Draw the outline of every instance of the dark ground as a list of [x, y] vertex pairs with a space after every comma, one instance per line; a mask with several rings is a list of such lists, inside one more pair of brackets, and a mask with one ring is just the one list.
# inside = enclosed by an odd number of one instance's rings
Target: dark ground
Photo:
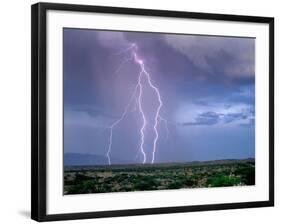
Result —
[[222, 160], [202, 162], [178, 163], [134, 165], [91, 166], [72, 166], [65, 167], [64, 174], [64, 194], [75, 194], [95, 193], [118, 192], [137, 191], [152, 190], [188, 188], [219, 187], [253, 185], [255, 184], [255, 163], [254, 159], [246, 159], [244, 160]]

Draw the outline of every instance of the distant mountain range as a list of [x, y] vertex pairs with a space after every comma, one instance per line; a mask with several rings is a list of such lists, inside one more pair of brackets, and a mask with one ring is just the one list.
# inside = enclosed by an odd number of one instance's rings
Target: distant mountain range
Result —
[[[93, 166], [108, 165], [108, 160], [106, 156], [101, 155], [89, 154], [69, 153], [65, 153], [64, 156], [64, 166], [69, 166], [67, 167], [76, 166]], [[202, 164], [200, 165], [209, 164], [207, 165], [216, 164], [226, 164], [236, 162], [255, 162], [255, 158], [248, 158], [244, 159], [223, 159], [219, 160], [201, 161], [179, 162], [172, 162], [156, 164], [146, 164], [146, 166], [150, 166], [159, 165], [163, 166], [177, 164], [187, 164], [191, 165]], [[132, 161], [128, 161], [112, 157], [111, 158], [111, 163], [116, 165], [115, 166], [126, 164], [130, 166], [139, 165]]]
[[[69, 153], [68, 153], [65, 153], [64, 156], [64, 166], [80, 166], [99, 165], [106, 165], [108, 164], [108, 160], [106, 156], [90, 154]], [[117, 164], [132, 163], [132, 162], [121, 160], [123, 159], [120, 159], [112, 157], [111, 160], [112, 163]]]

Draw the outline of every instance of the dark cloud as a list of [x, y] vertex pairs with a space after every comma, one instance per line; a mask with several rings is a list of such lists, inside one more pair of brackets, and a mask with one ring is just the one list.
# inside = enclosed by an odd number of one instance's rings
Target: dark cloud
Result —
[[74, 109], [74, 111], [78, 111], [87, 113], [90, 117], [97, 117], [101, 115], [104, 115], [101, 109], [92, 108], [88, 106], [84, 106], [86, 107], [82, 107]]
[[248, 115], [243, 113], [228, 113], [230, 114], [225, 114], [223, 117], [224, 122], [226, 123], [230, 123], [234, 121], [240, 120], [244, 120], [248, 118]]
[[189, 122], [183, 123], [184, 126], [195, 125], [212, 125], [217, 124], [220, 120], [220, 114], [213, 112], [205, 112], [200, 114], [196, 117], [194, 122]]
[[205, 112], [198, 114], [194, 120], [195, 121], [181, 123], [183, 124], [180, 125], [186, 126], [190, 126], [203, 125], [201, 126], [208, 125], [206, 126], [215, 125], [219, 123], [223, 123], [226, 124], [239, 121], [245, 121], [247, 122], [240, 124], [240, 123], [237, 125], [252, 125], [254, 117], [253, 110], [252, 108], [249, 109], [243, 111], [245, 112], [229, 113], [219, 113], [212, 111]]
[[89, 117], [96, 118], [102, 117], [104, 119], [109, 119], [107, 120], [114, 119], [118, 119], [119, 117], [111, 113], [106, 111], [105, 109], [101, 107], [99, 108], [94, 106], [88, 105], [78, 105], [80, 106], [75, 106], [69, 107], [71, 106], [66, 106], [64, 109], [65, 113], [71, 112], [70, 113], [74, 112], [82, 113], [83, 113], [89, 116]]
[[255, 57], [255, 38], [249, 38], [229, 37], [211, 36], [187, 35], [166, 35], [165, 38], [166, 43], [176, 50], [190, 59], [196, 66], [205, 71], [206, 77], [210, 77], [210, 75], [223, 79], [227, 78], [233, 80], [254, 79]]

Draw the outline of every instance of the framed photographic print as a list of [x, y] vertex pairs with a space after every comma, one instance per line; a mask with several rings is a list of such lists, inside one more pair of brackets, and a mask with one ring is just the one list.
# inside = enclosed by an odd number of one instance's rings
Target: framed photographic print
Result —
[[274, 59], [274, 18], [260, 17], [112, 7], [42, 3], [32, 5], [32, 220], [44, 221], [153, 214], [225, 209], [258, 207], [274, 205]]

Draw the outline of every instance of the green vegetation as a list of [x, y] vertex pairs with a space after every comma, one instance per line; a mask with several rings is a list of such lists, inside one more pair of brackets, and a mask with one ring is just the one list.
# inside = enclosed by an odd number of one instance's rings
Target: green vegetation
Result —
[[65, 169], [64, 178], [64, 194], [70, 194], [101, 193], [110, 192], [142, 191], [147, 190], [173, 189], [188, 188], [217, 187], [255, 185], [255, 165], [254, 160], [248, 159], [250, 160], [227, 160], [221, 161], [199, 162], [176, 164], [135, 165], [98, 166], [94, 167], [69, 167]]

